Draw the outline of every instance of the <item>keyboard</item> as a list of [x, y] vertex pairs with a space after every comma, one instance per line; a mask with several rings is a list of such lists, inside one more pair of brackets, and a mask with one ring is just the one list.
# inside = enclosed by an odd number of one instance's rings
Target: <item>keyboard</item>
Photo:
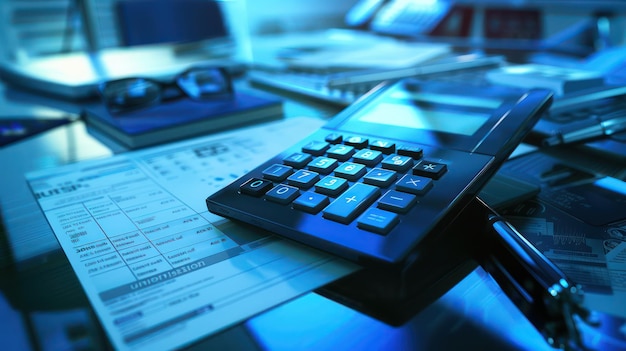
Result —
[[464, 72], [482, 76], [484, 71], [501, 66], [505, 62], [502, 56], [485, 56], [474, 54], [464, 54], [449, 57], [416, 67], [412, 67], [397, 69], [357, 69], [341, 71], [327, 71], [316, 69], [305, 69], [301, 67], [281, 67], [255, 66], [248, 74], [248, 79], [251, 84], [283, 90], [337, 105], [346, 106], [354, 102], [360, 97], [383, 82], [391, 82], [410, 77], [420, 77], [427, 79], [450, 76]]

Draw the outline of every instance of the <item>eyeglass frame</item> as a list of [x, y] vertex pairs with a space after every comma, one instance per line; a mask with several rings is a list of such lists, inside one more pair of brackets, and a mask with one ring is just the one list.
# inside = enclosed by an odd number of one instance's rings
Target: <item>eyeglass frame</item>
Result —
[[[164, 81], [153, 78], [145, 77], [129, 77], [102, 82], [97, 88], [105, 105], [110, 112], [117, 113], [128, 112], [157, 105], [164, 101], [172, 100], [176, 98], [186, 97], [196, 101], [209, 101], [218, 99], [222, 99], [234, 96], [234, 87], [231, 75], [225, 67], [215, 66], [192, 66], [175, 75], [171, 81]], [[120, 94], [107, 94], [106, 89], [111, 87], [115, 84], [119, 84], [133, 81], [138, 81], [150, 83], [152, 87], [159, 88], [154, 98], [148, 101], [125, 106], [115, 103], [115, 99]], [[224, 88], [219, 91], [201, 96], [200, 95], [194, 96], [181, 86], [180, 79], [193, 72], [202, 70], [218, 72], [224, 83]], [[175, 95], [167, 94], [172, 88], [176, 88], [177, 94]], [[127, 86], [124, 92], [128, 92], [131, 89]], [[107, 99], [107, 95], [112, 96]]]

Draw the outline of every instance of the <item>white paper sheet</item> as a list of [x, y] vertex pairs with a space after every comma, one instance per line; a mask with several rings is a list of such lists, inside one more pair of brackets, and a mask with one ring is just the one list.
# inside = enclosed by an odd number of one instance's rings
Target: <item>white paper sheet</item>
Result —
[[356, 265], [264, 233], [253, 232], [208, 212], [204, 201], [207, 196], [320, 127], [324, 121], [310, 118], [294, 118], [223, 134], [28, 174], [27, 179], [48, 221], [68, 258], [115, 349], [151, 350], [179, 348], [358, 269]]

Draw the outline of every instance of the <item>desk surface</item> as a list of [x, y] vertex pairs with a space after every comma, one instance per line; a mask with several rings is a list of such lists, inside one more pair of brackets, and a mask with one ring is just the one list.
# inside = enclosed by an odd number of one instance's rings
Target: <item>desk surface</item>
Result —
[[[28, 172], [96, 158], [106, 157], [125, 151], [122, 147], [95, 137], [87, 131], [81, 120], [0, 149], [0, 164], [4, 164], [0, 192], [0, 207], [5, 226], [0, 247], [0, 316], [3, 326], [0, 338], [11, 345], [10, 349], [67, 349], [87, 347], [98, 350], [111, 347], [78, 281], [32, 196], [23, 175]], [[546, 350], [552, 349], [485, 271], [475, 268], [442, 296], [420, 310], [407, 322], [399, 326], [392, 326], [315, 292], [311, 292], [267, 311], [233, 327], [209, 337], [192, 346], [192, 349], [247, 349], [251, 350], [316, 349], [405, 349], [410, 350], [475, 349]], [[291, 96], [285, 102], [286, 118], [305, 115], [325, 119], [337, 113], [336, 107], [319, 105]], [[33, 100], [11, 99], [29, 94], [11, 94], [4, 90], [3, 114], [36, 112], [48, 104], [36, 105]], [[20, 235], [21, 230], [43, 233], [41, 242], [25, 242]]]

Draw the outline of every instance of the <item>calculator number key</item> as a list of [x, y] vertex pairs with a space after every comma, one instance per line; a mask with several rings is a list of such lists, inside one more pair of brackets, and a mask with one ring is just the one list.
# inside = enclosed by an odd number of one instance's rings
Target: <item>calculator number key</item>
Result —
[[307, 165], [309, 169], [322, 174], [328, 174], [332, 172], [338, 165], [338, 161], [336, 159], [325, 157], [317, 157]]
[[309, 188], [315, 184], [319, 179], [319, 174], [315, 172], [311, 171], [303, 170], [299, 170], [287, 178], [287, 182], [291, 185], [296, 186], [300, 188]]
[[273, 187], [273, 183], [271, 181], [255, 178], [251, 178], [240, 186], [240, 192], [249, 195], [259, 197], [263, 195], [267, 192]]
[[362, 177], [367, 171], [364, 165], [354, 163], [346, 162], [339, 166], [335, 171], [335, 175], [339, 177], [344, 178], [350, 181], [355, 181]]
[[308, 154], [302, 153], [296, 152], [298, 153], [294, 153], [287, 157], [283, 159], [283, 163], [289, 166], [291, 166], [295, 168], [302, 168], [306, 166], [312, 159], [312, 156]]
[[332, 176], [327, 176], [315, 184], [315, 191], [319, 193], [334, 197], [335, 197], [344, 191], [348, 188], [348, 184], [347, 180], [340, 178]]
[[341, 134], [337, 133], [331, 133], [325, 137], [325, 141], [332, 144], [338, 144], [342, 142], [343, 138], [343, 137]]
[[383, 159], [382, 152], [374, 150], [366, 149], [362, 149], [353, 156], [353, 161], [357, 163], [363, 164], [370, 167], [375, 165], [379, 163]]
[[280, 182], [286, 179], [290, 175], [294, 172], [292, 167], [284, 165], [279, 164], [275, 164], [265, 169], [262, 173], [264, 178], [274, 181]]
[[360, 149], [364, 148], [368, 146], [368, 139], [363, 137], [357, 136], [349, 136], [344, 140], [344, 144], [348, 145], [353, 146], [358, 149]]
[[312, 141], [302, 147], [302, 152], [310, 154], [315, 156], [319, 156], [323, 155], [330, 146], [330, 144], [326, 142], [318, 141]]
[[334, 158], [340, 161], [345, 161], [349, 159], [355, 152], [355, 148], [351, 146], [345, 145], [335, 145], [329, 149], [326, 156]]
[[390, 154], [394, 152], [396, 147], [394, 143], [389, 141], [381, 140], [375, 140], [370, 143], [369, 148], [375, 150], [380, 151], [385, 154]]
[[335, 221], [346, 224], [350, 222], [358, 215], [364, 211], [369, 205], [373, 203], [380, 194], [380, 189], [377, 187], [361, 183], [356, 183], [327, 206], [323, 211], [323, 217]]
[[266, 199], [275, 202], [282, 204], [287, 204], [292, 202], [296, 198], [297, 198], [300, 193], [299, 189], [291, 186], [280, 184], [279, 185], [270, 190], [266, 195]]

